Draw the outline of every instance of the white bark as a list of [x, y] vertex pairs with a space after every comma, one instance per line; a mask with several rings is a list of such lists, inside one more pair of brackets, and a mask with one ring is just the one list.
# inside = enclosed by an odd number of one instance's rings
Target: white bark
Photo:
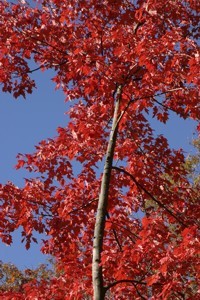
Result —
[[105, 289], [103, 285], [103, 276], [101, 262], [101, 255], [103, 248], [103, 240], [105, 225], [105, 220], [107, 209], [107, 205], [109, 192], [109, 188], [112, 166], [115, 146], [117, 137], [118, 125], [119, 109], [122, 90], [122, 86], [120, 84], [116, 90], [115, 101], [115, 105], [112, 126], [106, 154], [106, 158], [104, 168], [102, 179], [100, 192], [97, 211], [96, 218], [94, 234], [93, 245], [92, 273], [93, 282], [94, 300], [103, 300], [105, 297]]

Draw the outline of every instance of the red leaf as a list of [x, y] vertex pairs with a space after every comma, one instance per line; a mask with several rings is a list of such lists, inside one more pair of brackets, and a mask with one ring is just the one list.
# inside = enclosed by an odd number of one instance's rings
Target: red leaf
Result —
[[150, 286], [157, 282], [158, 282], [158, 281], [160, 277], [158, 274], [155, 274], [151, 276], [146, 279], [148, 287], [149, 286]]
[[14, 167], [17, 169], [19, 169], [23, 167], [25, 163], [25, 161], [23, 160], [18, 160], [18, 162], [16, 166]]

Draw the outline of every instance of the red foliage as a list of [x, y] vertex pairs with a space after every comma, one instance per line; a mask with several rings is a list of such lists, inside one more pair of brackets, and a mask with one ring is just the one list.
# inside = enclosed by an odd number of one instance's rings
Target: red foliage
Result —
[[[47, 235], [42, 251], [54, 255], [63, 274], [46, 286], [41, 282], [39, 286], [33, 283], [25, 285], [20, 297], [9, 292], [2, 295], [3, 299], [50, 299], [50, 295], [55, 294], [54, 299], [85, 299], [92, 294], [91, 271], [91, 259], [94, 224], [101, 179], [98, 168], [102, 168], [102, 161], [105, 155], [114, 105], [114, 93], [118, 85], [122, 85], [121, 115], [114, 157], [118, 168], [113, 168], [109, 193], [108, 210], [109, 216], [106, 220], [102, 258], [104, 284], [110, 291], [112, 299], [199, 299], [197, 283], [199, 243], [197, 226], [199, 217], [198, 193], [193, 190], [183, 166], [184, 157], [181, 151], [170, 150], [166, 139], [162, 136], [155, 137], [149, 122], [151, 114], [164, 124], [168, 120], [170, 109], [183, 118], [200, 119], [200, 109], [198, 95], [199, 56], [197, 40], [197, 35], [199, 1], [165, 1], [161, 0], [137, 1], [124, 0], [112, 1], [80, 0], [74, 1], [40, 0], [29, 6], [21, 1], [15, 4], [0, 0], [1, 25], [0, 80], [4, 92], [12, 93], [14, 97], [25, 96], [33, 90], [35, 84], [31, 77], [31, 73], [39, 69], [54, 69], [56, 74], [53, 80], [65, 93], [67, 101], [73, 101], [69, 113], [70, 121], [65, 128], [58, 128], [58, 137], [40, 142], [33, 154], [19, 155], [17, 169], [23, 167], [37, 175], [35, 179], [27, 179], [23, 188], [19, 188], [10, 182], [0, 186], [1, 201], [0, 216], [0, 234], [3, 241], [8, 244], [12, 242], [11, 233], [20, 226], [24, 227], [22, 235], [28, 249], [33, 239], [33, 230]], [[73, 166], [78, 162], [79, 173], [74, 175]], [[33, 61], [37, 64], [33, 70], [29, 66]]]

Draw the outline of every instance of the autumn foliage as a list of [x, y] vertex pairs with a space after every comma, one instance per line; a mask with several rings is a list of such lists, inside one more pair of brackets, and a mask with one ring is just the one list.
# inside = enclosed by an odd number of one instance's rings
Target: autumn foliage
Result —
[[[171, 113], [183, 118], [200, 119], [199, 84], [198, 12], [200, 8], [199, 0], [144, 0], [114, 0], [13, 1], [0, 0], [0, 80], [3, 92], [9, 92], [16, 98], [32, 93], [35, 87], [31, 74], [35, 71], [52, 69], [56, 72], [53, 79], [57, 89], [62, 89], [70, 106], [68, 113], [70, 120], [66, 127], [57, 129], [57, 137], [39, 142], [33, 154], [19, 154], [16, 168], [24, 168], [32, 173], [21, 189], [10, 182], [0, 186], [1, 203], [0, 210], [0, 234], [2, 241], [8, 244], [12, 243], [12, 231], [23, 227], [22, 238], [28, 250], [31, 242], [36, 242], [33, 232], [47, 234], [41, 250], [54, 256], [60, 274], [49, 281], [31, 281], [16, 292], [12, 291], [1, 292], [4, 299], [100, 299], [199, 299], [198, 279], [199, 265], [199, 192], [192, 184], [185, 167], [183, 151], [170, 149], [166, 138], [162, 135], [156, 136], [151, 127], [151, 118], [166, 123]], [[93, 240], [97, 240], [93, 230], [101, 221], [100, 260], [97, 266], [92, 265]], [[101, 211], [97, 208], [102, 190], [102, 179], [108, 170], [110, 175], [105, 183], [106, 197]], [[94, 293], [95, 280], [94, 275], [92, 284], [92, 268], [99, 271], [101, 297]], [[110, 153], [106, 148], [110, 142], [113, 148]]]

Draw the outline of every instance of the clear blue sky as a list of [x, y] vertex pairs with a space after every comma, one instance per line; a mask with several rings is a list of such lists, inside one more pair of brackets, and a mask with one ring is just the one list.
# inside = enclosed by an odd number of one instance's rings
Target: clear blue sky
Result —
[[[63, 113], [67, 110], [68, 104], [64, 103], [64, 95], [59, 91], [54, 91], [54, 84], [50, 83], [50, 79], [53, 75], [49, 72], [42, 73], [39, 71], [34, 74], [38, 88], [34, 91], [32, 95], [28, 95], [26, 100], [21, 99], [15, 100], [10, 95], [1, 93], [0, 102], [0, 138], [1, 142], [0, 153], [0, 183], [6, 183], [8, 179], [19, 186], [23, 186], [23, 179], [26, 175], [26, 172], [22, 170], [16, 171], [14, 167], [16, 163], [16, 157], [17, 153], [30, 153], [34, 150], [34, 146], [41, 140], [47, 138], [53, 138], [56, 134], [56, 128], [59, 126], [65, 126], [67, 122], [67, 116]], [[33, 244], [30, 250], [25, 250], [24, 245], [20, 243], [21, 237], [19, 231], [13, 235], [13, 246], [6, 246], [0, 242], [0, 260], [7, 262], [12, 262], [21, 268], [32, 267], [36, 266], [44, 261], [46, 257], [39, 252], [40, 245]], [[164, 133], [168, 138], [171, 146], [175, 148], [182, 148], [186, 151], [191, 151], [190, 141], [195, 130], [195, 123], [192, 121], [185, 121], [181, 120], [172, 113], [171, 118], [167, 125], [159, 125], [154, 121], [152, 122], [153, 126], [158, 133]]]

